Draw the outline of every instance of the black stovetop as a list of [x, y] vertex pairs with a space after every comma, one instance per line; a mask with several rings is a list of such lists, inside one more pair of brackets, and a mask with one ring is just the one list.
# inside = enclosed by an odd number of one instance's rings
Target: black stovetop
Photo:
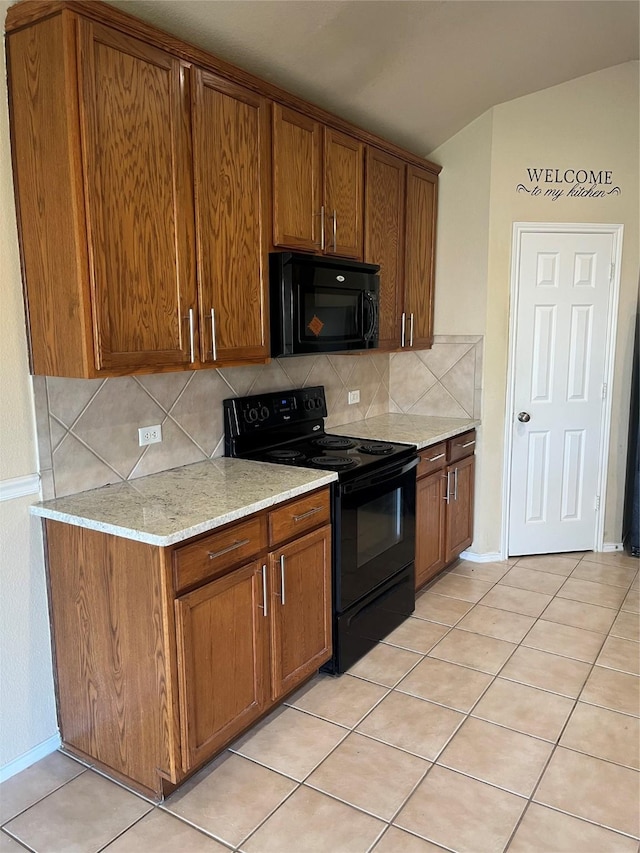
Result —
[[323, 386], [311, 387], [224, 400], [225, 426], [225, 455], [281, 464], [336, 471], [342, 480], [383, 467], [390, 463], [415, 454], [415, 446], [329, 434], [324, 431], [324, 417], [327, 413]]

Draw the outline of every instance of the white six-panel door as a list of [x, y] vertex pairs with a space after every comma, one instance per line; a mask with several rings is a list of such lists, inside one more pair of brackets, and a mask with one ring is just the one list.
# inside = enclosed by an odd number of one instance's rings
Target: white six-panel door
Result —
[[554, 233], [524, 232], [519, 235], [514, 361], [508, 547], [509, 555], [589, 550], [596, 548], [596, 528], [605, 388], [611, 287], [613, 278], [614, 240], [613, 233]]

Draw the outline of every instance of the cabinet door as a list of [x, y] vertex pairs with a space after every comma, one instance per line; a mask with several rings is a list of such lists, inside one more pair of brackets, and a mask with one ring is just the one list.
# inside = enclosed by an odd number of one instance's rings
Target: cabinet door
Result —
[[325, 253], [363, 260], [363, 211], [364, 145], [355, 139], [331, 129], [325, 128], [324, 139]]
[[445, 513], [446, 509], [445, 496], [446, 474], [443, 469], [418, 480], [416, 486], [416, 549], [415, 566], [416, 588], [421, 587], [445, 567]]
[[405, 165], [400, 159], [368, 146], [366, 154], [365, 233], [364, 261], [380, 265], [379, 348], [396, 349], [400, 343], [400, 319], [402, 311], [402, 282], [404, 238]]
[[200, 325], [200, 357], [203, 362], [230, 363], [267, 358], [266, 333], [267, 256], [266, 209], [268, 186], [268, 101], [254, 93], [199, 69], [192, 69], [192, 114]]
[[270, 554], [270, 573], [272, 595], [270, 602], [272, 617], [271, 651], [272, 667], [272, 699], [275, 700], [288, 692], [330, 658], [331, 652], [331, 528], [327, 525]]
[[321, 177], [322, 129], [320, 124], [308, 117], [274, 103], [273, 108], [272, 138], [273, 152], [272, 162], [273, 174], [273, 245], [318, 252], [321, 247], [321, 204], [322, 182]]
[[433, 294], [437, 177], [429, 172], [414, 166], [407, 166], [406, 200], [405, 286], [404, 297], [404, 309], [407, 315], [406, 346], [417, 348], [430, 348], [433, 341]]
[[263, 573], [267, 570], [258, 563], [252, 563], [177, 599], [175, 603], [178, 653], [180, 706], [183, 750], [183, 769], [187, 771], [215, 753], [261, 714], [268, 697], [268, 616], [263, 607]]
[[126, 371], [188, 364], [191, 359], [189, 309], [196, 308], [193, 242], [193, 207], [188, 103], [183, 68], [179, 60], [155, 48], [103, 26], [78, 19], [79, 51], [80, 106], [89, 246], [89, 267], [92, 296], [95, 358], [98, 370]]
[[446, 529], [445, 561], [448, 563], [455, 559], [473, 540], [474, 479], [475, 465], [475, 456], [470, 456], [448, 467], [450, 500], [447, 506]]

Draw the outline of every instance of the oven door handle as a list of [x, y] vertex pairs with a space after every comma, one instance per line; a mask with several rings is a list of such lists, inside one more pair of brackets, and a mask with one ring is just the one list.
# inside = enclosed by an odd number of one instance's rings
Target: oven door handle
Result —
[[418, 456], [414, 457], [401, 465], [391, 467], [375, 473], [365, 478], [359, 479], [354, 483], [348, 483], [340, 486], [341, 490], [344, 494], [351, 494], [381, 483], [388, 483], [392, 484], [395, 479], [407, 473], [418, 466], [419, 460]]

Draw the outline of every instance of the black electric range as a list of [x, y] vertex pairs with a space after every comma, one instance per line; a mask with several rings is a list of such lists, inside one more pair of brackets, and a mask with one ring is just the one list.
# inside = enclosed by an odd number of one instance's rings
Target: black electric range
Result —
[[336, 471], [341, 482], [346, 482], [385, 467], [391, 462], [415, 457], [415, 447], [411, 445], [370, 440], [329, 434], [324, 431], [324, 418], [327, 414], [326, 401], [323, 385], [307, 388], [224, 400], [225, 428], [225, 455], [276, 463]]
[[224, 400], [225, 455], [265, 462], [334, 471], [339, 475], [337, 483], [332, 484], [334, 652], [332, 660], [325, 668], [334, 673], [343, 672], [414, 611], [415, 495], [415, 470], [419, 459], [414, 445], [376, 441], [326, 433], [323, 426], [327, 411], [324, 387], [309, 387]]

